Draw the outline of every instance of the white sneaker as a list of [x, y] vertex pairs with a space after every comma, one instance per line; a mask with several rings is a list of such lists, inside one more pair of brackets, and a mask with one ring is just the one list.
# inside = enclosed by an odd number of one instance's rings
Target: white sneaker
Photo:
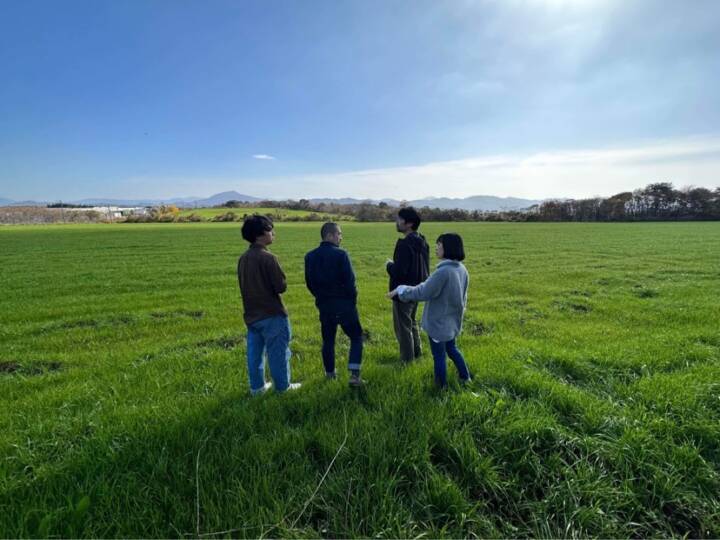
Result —
[[291, 383], [287, 389], [288, 391], [292, 390], [296, 390], [300, 388], [303, 385], [300, 383]]
[[251, 395], [256, 396], [258, 396], [263, 394], [272, 388], [273, 385], [272, 382], [266, 382], [262, 388], [255, 390], [251, 390]]

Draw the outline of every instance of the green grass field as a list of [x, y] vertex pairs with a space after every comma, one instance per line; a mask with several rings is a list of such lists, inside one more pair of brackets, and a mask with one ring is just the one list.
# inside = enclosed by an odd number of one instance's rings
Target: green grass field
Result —
[[[255, 213], [273, 216], [280, 216], [281, 219], [294, 218], [304, 218], [312, 214], [327, 215], [323, 213], [304, 210], [295, 210], [283, 208], [253, 207], [251, 208], [210, 208], [182, 209], [179, 216], [188, 216], [192, 214], [196, 214], [210, 220], [216, 216], [225, 214], [228, 212], [232, 212], [241, 217], [245, 214], [250, 215]], [[349, 216], [341, 216], [343, 219], [352, 220], [353, 218]]]
[[[360, 317], [369, 334], [364, 361], [365, 389], [350, 390], [345, 371], [337, 382], [323, 379], [317, 313], [303, 282], [303, 254], [319, 242], [318, 224], [278, 224], [274, 250], [289, 277], [286, 299], [293, 327], [293, 378], [304, 383], [298, 392], [250, 399], [244, 357], [244, 328], [235, 271], [237, 257], [245, 248], [237, 223], [14, 227], [0, 229], [0, 537], [54, 536], [111, 537], [531, 537], [719, 537], [720, 521], [720, 223], [592, 224], [424, 224], [421, 231], [431, 240], [451, 229], [465, 238], [471, 284], [465, 330], [458, 341], [476, 378], [468, 389], [459, 388], [454, 370], [449, 368], [450, 390], [434, 390], [428, 346], [422, 360], [403, 370], [398, 363], [383, 265], [397, 237], [392, 224], [344, 224], [345, 243], [358, 275]], [[345, 365], [348, 342], [339, 339], [339, 369]]]

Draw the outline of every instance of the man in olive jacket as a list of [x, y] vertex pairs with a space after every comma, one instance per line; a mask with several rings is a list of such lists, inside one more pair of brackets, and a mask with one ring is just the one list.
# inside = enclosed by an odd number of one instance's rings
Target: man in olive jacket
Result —
[[[424, 237], [417, 232], [421, 222], [421, 217], [413, 207], [404, 207], [398, 213], [396, 224], [396, 230], [405, 236], [397, 241], [392, 260], [387, 260], [386, 269], [390, 277], [389, 282], [389, 290], [393, 291], [400, 285], [408, 285], [413, 286], [421, 283], [429, 276], [429, 247]], [[400, 302], [397, 298], [393, 298], [393, 319], [395, 334], [399, 344], [400, 354], [402, 362], [408, 362], [421, 356], [422, 352], [420, 341], [418, 324], [416, 318], [418, 302]]]

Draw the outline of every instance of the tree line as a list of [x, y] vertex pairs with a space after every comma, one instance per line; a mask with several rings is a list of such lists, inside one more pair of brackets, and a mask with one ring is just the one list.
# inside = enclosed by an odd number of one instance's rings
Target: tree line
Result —
[[713, 190], [700, 187], [692, 187], [676, 190], [670, 182], [650, 183], [644, 188], [629, 192], [620, 193], [607, 198], [593, 198], [573, 200], [556, 200], [546, 201], [528, 210], [528, 221], [667, 221], [716, 220], [720, 219], [720, 187]]
[[[622, 221], [663, 221], [720, 220], [720, 186], [714, 190], [700, 187], [677, 189], [669, 182], [657, 182], [631, 192], [622, 192], [607, 198], [548, 200], [524, 210], [490, 211], [433, 208], [427, 207], [418, 209], [425, 221], [595, 221], [601, 222]], [[377, 203], [365, 202], [357, 204], [314, 203], [306, 199], [282, 201], [264, 201], [257, 203], [245, 203], [231, 200], [223, 206], [234, 208], [266, 206], [350, 216], [361, 222], [394, 221], [398, 210], [384, 202]], [[323, 216], [313, 216], [315, 221]]]
[[[490, 211], [430, 208], [426, 207], [418, 209], [425, 221], [437, 221], [579, 222], [720, 220], [720, 187], [713, 190], [700, 187], [677, 189], [669, 182], [657, 182], [631, 192], [622, 192], [607, 198], [547, 200], [524, 210]], [[279, 201], [269, 200], [250, 203], [232, 200], [218, 207], [218, 216], [206, 217], [197, 214], [183, 215], [175, 205], [161, 205], [150, 208], [143, 214], [127, 216], [125, 222], [158, 222], [241, 221], [257, 207], [307, 211], [301, 215], [284, 215], [276, 210], [269, 216], [275, 221], [335, 221], [354, 220], [362, 222], [386, 222], [395, 220], [399, 208], [383, 202], [378, 203], [366, 202], [351, 204], [341, 204], [333, 202], [313, 202], [307, 199]], [[96, 212], [65, 212], [66, 205], [58, 203], [49, 208], [9, 207], [0, 210], [0, 223], [98, 222], [107, 220], [103, 214]]]

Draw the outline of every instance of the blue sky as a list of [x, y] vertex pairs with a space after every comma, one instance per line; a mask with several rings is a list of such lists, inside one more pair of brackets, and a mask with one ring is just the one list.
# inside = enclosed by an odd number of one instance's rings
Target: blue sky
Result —
[[0, 0], [0, 196], [16, 199], [131, 198], [206, 195], [229, 189], [264, 197], [350, 196], [410, 198], [483, 194], [532, 197], [608, 195], [661, 180], [712, 187], [720, 185], [720, 4], [715, 0], [512, 0], [198, 1], [180, 0], [70, 1]]

